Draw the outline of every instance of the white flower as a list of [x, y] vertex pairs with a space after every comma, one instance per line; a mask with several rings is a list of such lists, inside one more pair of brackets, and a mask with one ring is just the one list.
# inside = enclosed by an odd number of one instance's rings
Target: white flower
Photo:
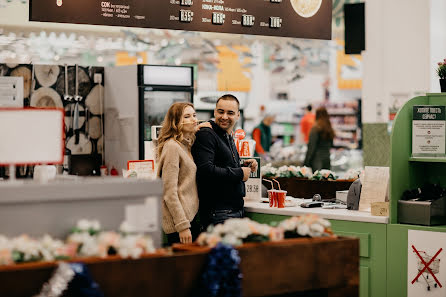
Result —
[[306, 236], [310, 234], [309, 233], [310, 229], [308, 225], [304, 224], [300, 224], [297, 228], [297, 233], [302, 236]]
[[280, 177], [287, 177], [288, 175], [288, 166], [284, 165], [284, 166], [279, 167], [277, 171], [277, 175]]
[[310, 225], [310, 229], [311, 233], [316, 234], [318, 235], [316, 236], [320, 236], [324, 231], [324, 227], [322, 225], [315, 223], [314, 223]]
[[44, 259], [44, 260], [51, 261], [57, 256], [57, 251], [63, 247], [64, 245], [62, 241], [54, 239], [50, 236], [47, 234], [40, 239], [41, 249], [41, 253]]
[[313, 175], [312, 171], [309, 167], [303, 166], [304, 167], [300, 167], [300, 172], [304, 177], [311, 178]]
[[[227, 220], [222, 224], [220, 224], [214, 227], [208, 228], [207, 232], [200, 234], [197, 240], [198, 244], [203, 245], [207, 245], [211, 247], [215, 246], [220, 241], [233, 245], [238, 245], [242, 244], [244, 239], [251, 235], [255, 234], [270, 237], [272, 229], [270, 226], [263, 224], [258, 223], [247, 218], [241, 219], [237, 218]], [[274, 238], [279, 238], [280, 236], [274, 233]]]
[[95, 231], [99, 231], [101, 230], [101, 226], [99, 221], [97, 220], [92, 220], [90, 223], [90, 228]]
[[109, 232], [101, 232], [97, 237], [97, 241], [99, 245], [104, 245], [106, 248], [111, 247], [118, 249], [120, 245], [120, 236], [118, 233], [111, 231], [107, 231]]
[[267, 164], [261, 167], [261, 175], [264, 176], [268, 175], [272, 176], [276, 176], [277, 174], [277, 170], [276, 168], [271, 166], [271, 163], [267, 163]]
[[131, 224], [128, 221], [124, 220], [121, 224], [119, 228], [119, 231], [123, 233], [129, 233], [133, 232], [133, 228]]
[[67, 241], [68, 243], [72, 242], [80, 244], [86, 243], [85, 242], [93, 240], [93, 236], [92, 236], [88, 233], [73, 233], [68, 236]]
[[82, 219], [78, 221], [76, 225], [77, 228], [83, 231], [87, 231], [89, 230], [91, 225], [90, 226], [90, 221], [89, 221], [86, 219]]
[[7, 250], [11, 249], [11, 243], [9, 239], [7, 237], [0, 235], [0, 250], [4, 250], [9, 249]]
[[12, 240], [12, 250], [14, 250], [18, 252], [23, 253], [23, 260], [25, 261], [29, 261], [35, 259], [40, 259], [41, 257], [40, 250], [41, 252], [41, 247], [39, 242], [33, 239], [26, 235], [22, 235], [13, 239]]
[[79, 253], [80, 255], [90, 257], [96, 256], [105, 257], [107, 251], [103, 249], [101, 251], [98, 244], [93, 237], [90, 237], [89, 239], [83, 242], [81, 249]]
[[222, 242], [226, 244], [233, 245], [233, 246], [240, 245], [242, 244], [242, 240], [236, 236], [232, 234], [227, 234], [222, 238]]
[[130, 235], [122, 238], [120, 244], [119, 252], [118, 252], [121, 257], [125, 258], [130, 257], [135, 258], [139, 258], [140, 256], [143, 252], [143, 247], [139, 246], [136, 244], [139, 238], [138, 236], [134, 235]]

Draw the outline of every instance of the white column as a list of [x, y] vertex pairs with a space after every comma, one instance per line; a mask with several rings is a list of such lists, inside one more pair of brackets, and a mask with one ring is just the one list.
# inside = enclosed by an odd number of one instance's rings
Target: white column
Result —
[[441, 61], [446, 58], [446, 19], [445, 15], [446, 9], [446, 0], [431, 0], [430, 34], [430, 92], [440, 92], [439, 79], [436, 73], [437, 63]]
[[428, 92], [430, 87], [430, 70], [432, 66], [430, 62], [430, 2], [415, 0], [372, 0], [366, 2], [366, 50], [364, 54], [363, 109], [363, 123], [388, 122], [388, 107], [392, 102], [393, 94], [408, 93], [410, 98], [413, 94]]

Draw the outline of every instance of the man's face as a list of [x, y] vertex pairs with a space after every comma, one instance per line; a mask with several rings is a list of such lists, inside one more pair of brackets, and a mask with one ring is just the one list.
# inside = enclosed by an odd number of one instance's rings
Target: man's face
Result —
[[233, 100], [220, 100], [217, 104], [216, 108], [214, 111], [215, 123], [221, 128], [227, 132], [231, 132], [236, 123], [239, 118], [240, 114], [237, 102]]
[[266, 117], [265, 117], [263, 121], [266, 126], [271, 126], [271, 124], [275, 121], [275, 117], [273, 116], [268, 116]]

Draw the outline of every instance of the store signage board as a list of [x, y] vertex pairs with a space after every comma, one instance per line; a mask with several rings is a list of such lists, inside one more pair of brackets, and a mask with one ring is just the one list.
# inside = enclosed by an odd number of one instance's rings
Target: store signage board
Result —
[[414, 106], [413, 109], [412, 132], [412, 157], [445, 157], [446, 131], [446, 117], [445, 106], [424, 105], [426, 106]]
[[64, 109], [32, 109], [10, 108], [0, 108], [0, 165], [63, 164], [64, 142]]
[[95, 0], [30, 0], [29, 9], [29, 21], [119, 26], [213, 32], [275, 36], [316, 39], [331, 39], [332, 23], [332, 0], [149, 0], [113, 0], [109, 1]]

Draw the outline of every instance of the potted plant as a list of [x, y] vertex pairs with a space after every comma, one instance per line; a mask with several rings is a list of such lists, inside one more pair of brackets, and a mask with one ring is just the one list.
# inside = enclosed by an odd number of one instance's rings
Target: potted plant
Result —
[[446, 92], [446, 59], [444, 59], [443, 62], [439, 62], [438, 65], [438, 67], [436, 71], [438, 76], [439, 76], [441, 92]]

